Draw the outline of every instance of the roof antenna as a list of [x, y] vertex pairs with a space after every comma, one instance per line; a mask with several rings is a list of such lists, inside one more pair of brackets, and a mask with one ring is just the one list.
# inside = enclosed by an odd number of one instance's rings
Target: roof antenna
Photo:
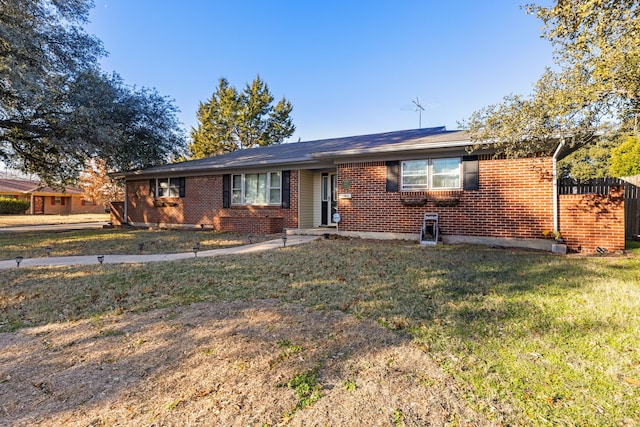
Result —
[[416, 99], [412, 101], [416, 106], [416, 110], [414, 110], [419, 112], [419, 129], [421, 129], [421, 112], [425, 110], [424, 109], [422, 105], [420, 103], [418, 97], [416, 97]]

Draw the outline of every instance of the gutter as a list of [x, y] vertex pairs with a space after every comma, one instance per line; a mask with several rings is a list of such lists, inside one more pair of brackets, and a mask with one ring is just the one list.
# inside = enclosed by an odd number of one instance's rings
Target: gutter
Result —
[[557, 168], [557, 164], [558, 158], [562, 149], [565, 145], [565, 140], [563, 137], [560, 142], [553, 155], [553, 165], [552, 169], [553, 183], [553, 204], [554, 236], [557, 236], [560, 230], [559, 219], [559, 202], [558, 185]]
[[129, 224], [128, 217], [128, 187], [125, 179], [124, 192], [124, 205], [123, 209], [124, 223], [123, 225], [127, 225]]
[[359, 149], [347, 149], [332, 151], [327, 151], [311, 153], [312, 158], [317, 159], [330, 157], [334, 158], [355, 156], [359, 155], [376, 154], [384, 154], [392, 152], [402, 152], [429, 149], [454, 148], [465, 147], [475, 145], [479, 145], [479, 143], [475, 143], [469, 140], [459, 140], [455, 141], [429, 142], [406, 144], [395, 144], [369, 148]]

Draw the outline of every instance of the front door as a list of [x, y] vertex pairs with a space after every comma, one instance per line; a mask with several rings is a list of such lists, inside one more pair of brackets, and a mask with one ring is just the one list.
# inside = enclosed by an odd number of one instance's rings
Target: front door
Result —
[[337, 178], [336, 173], [322, 173], [321, 190], [321, 201], [322, 199], [321, 207], [322, 211], [321, 220], [323, 226], [333, 226], [337, 225], [333, 221], [333, 216], [337, 211]]
[[42, 196], [34, 196], [33, 201], [34, 205], [34, 209], [33, 210], [34, 214], [44, 214], [44, 197]]

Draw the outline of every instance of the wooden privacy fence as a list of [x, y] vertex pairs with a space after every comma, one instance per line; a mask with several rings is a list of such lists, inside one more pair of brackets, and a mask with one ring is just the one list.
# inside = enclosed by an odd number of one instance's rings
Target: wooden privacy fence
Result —
[[630, 240], [640, 238], [640, 175], [626, 178], [597, 178], [581, 180], [579, 179], [560, 179], [558, 182], [559, 195], [572, 194], [609, 194], [609, 189], [612, 187], [624, 186], [625, 222], [625, 239]]

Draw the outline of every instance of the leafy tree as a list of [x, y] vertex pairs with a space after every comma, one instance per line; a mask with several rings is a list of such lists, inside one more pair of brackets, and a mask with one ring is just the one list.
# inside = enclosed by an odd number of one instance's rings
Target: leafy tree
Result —
[[94, 203], [101, 203], [106, 204], [111, 201], [120, 201], [124, 200], [124, 186], [108, 176], [109, 171], [105, 161], [100, 159], [93, 159], [87, 162], [86, 167], [81, 173], [79, 179], [79, 186], [83, 191], [83, 198]]
[[200, 103], [197, 113], [198, 127], [191, 130], [192, 142], [189, 147], [192, 158], [200, 158], [234, 151], [239, 149], [279, 144], [292, 135], [295, 130], [290, 114], [292, 110], [292, 104], [283, 97], [277, 104], [273, 105], [274, 99], [266, 84], [258, 76], [251, 84], [247, 84], [244, 90], [240, 92], [233, 88], [225, 78], [221, 78], [215, 91], [207, 103]]
[[636, 136], [627, 136], [621, 144], [612, 150], [611, 163], [610, 171], [612, 175], [618, 177], [640, 175], [640, 138]]
[[168, 100], [147, 89], [132, 89], [125, 86], [117, 75], [108, 76], [100, 72], [97, 61], [105, 53], [99, 40], [85, 33], [83, 28], [93, 3], [89, 0], [1, 0], [0, 5], [0, 159], [12, 167], [27, 173], [36, 174], [50, 184], [65, 184], [74, 182], [87, 159], [96, 156], [103, 158], [115, 169], [149, 166], [165, 162], [167, 158], [184, 146], [184, 140], [175, 117], [176, 110]]
[[640, 100], [640, 11], [638, 1], [622, 0], [558, 0], [551, 6], [526, 5], [527, 12], [535, 15], [544, 22], [543, 36], [554, 45], [556, 68], [548, 68], [536, 84], [531, 96], [509, 95], [500, 104], [492, 105], [474, 113], [462, 124], [470, 130], [472, 139], [486, 142], [513, 156], [553, 152], [559, 138], [564, 138], [571, 146], [578, 147], [593, 142], [596, 130], [612, 118], [623, 131], [635, 122]]
[[618, 139], [611, 139], [608, 138], [599, 140], [592, 144], [580, 148], [561, 160], [558, 164], [561, 178], [574, 178], [585, 179], [610, 177], [610, 166], [612, 150], [620, 143]]

